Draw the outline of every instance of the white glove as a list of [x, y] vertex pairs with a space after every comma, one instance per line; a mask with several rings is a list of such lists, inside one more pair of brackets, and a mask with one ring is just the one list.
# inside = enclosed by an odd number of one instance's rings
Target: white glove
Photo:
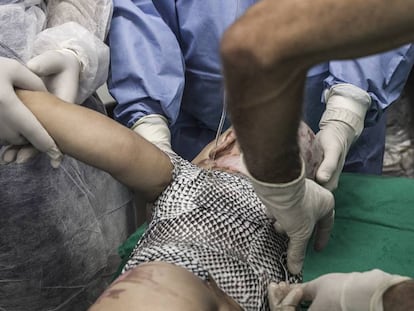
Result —
[[250, 176], [255, 191], [266, 207], [268, 215], [276, 219], [275, 228], [278, 232], [283, 231], [290, 237], [287, 254], [287, 265], [290, 272], [297, 275], [302, 269], [307, 244], [316, 225], [315, 240], [314, 246], [316, 250], [320, 250], [325, 247], [329, 239], [330, 232], [333, 226], [334, 218], [334, 198], [332, 193], [311, 180], [305, 178], [305, 169], [303, 159], [302, 164], [301, 175], [295, 180], [288, 183], [278, 184], [272, 184], [261, 182]]
[[[94, 33], [99, 34], [93, 30], [103, 21], [99, 19], [99, 21], [91, 19], [92, 24], [90, 30], [73, 21], [64, 23], [57, 20], [63, 11], [68, 12], [64, 7], [68, 5], [67, 1], [59, 1], [56, 0], [48, 2], [48, 8], [55, 12], [53, 17], [53, 12], [49, 12], [48, 16], [52, 14], [51, 19], [48, 20], [48, 26], [52, 26], [38, 33], [33, 43], [33, 56], [39, 56], [49, 51], [53, 51], [67, 49], [74, 52], [82, 65], [80, 69], [77, 96], [75, 102], [81, 104], [104, 83], [108, 75], [109, 57], [109, 48], [103, 41], [103, 36], [98, 38]], [[76, 1], [85, 6], [84, 3], [90, 3], [98, 1]], [[75, 1], [68, 1], [70, 7]], [[59, 2], [54, 7], [52, 9], [52, 3]], [[92, 17], [88, 14], [83, 17]], [[103, 31], [98, 31], [102, 36]], [[80, 7], [77, 13], [81, 12]], [[104, 16], [104, 21], [108, 18]], [[81, 25], [85, 23], [80, 21]], [[59, 14], [56, 10], [61, 11]]]
[[172, 153], [171, 144], [171, 136], [167, 120], [165, 117], [158, 114], [151, 114], [141, 118], [130, 128], [163, 151]]
[[361, 273], [333, 273], [324, 275], [314, 280], [301, 285], [304, 293], [304, 300], [309, 301], [313, 301], [308, 311], [383, 311], [382, 297], [383, 293], [391, 286], [410, 279], [410, 278], [397, 275], [392, 275], [377, 269]]
[[[74, 103], [77, 95], [79, 82], [79, 75], [81, 64], [75, 53], [72, 50], [66, 49], [56, 50], [48, 51], [31, 59], [27, 64], [29, 69], [42, 78], [49, 92], [67, 102]], [[24, 163], [38, 153], [37, 149], [30, 145], [24, 146], [26, 147], [11, 146], [3, 151], [2, 160], [8, 163], [15, 161], [18, 163]], [[60, 160], [58, 161], [53, 161], [51, 166], [55, 167], [59, 166]]]
[[277, 283], [278, 284], [271, 282], [268, 287], [268, 296], [270, 311], [295, 311], [302, 298], [303, 292], [301, 287], [297, 284], [290, 285], [284, 282]]
[[29, 69], [42, 78], [49, 92], [63, 100], [70, 103], [74, 103], [77, 96], [79, 84], [79, 76], [81, 69], [81, 64], [75, 52], [68, 49], [63, 49], [59, 50], [53, 50], [47, 51], [31, 59], [27, 64]]
[[365, 115], [371, 103], [371, 99], [369, 94], [357, 87], [350, 84], [338, 84], [331, 87], [325, 94], [326, 109], [320, 121], [320, 130], [316, 135], [316, 144], [319, 144], [323, 152], [323, 160], [318, 169], [316, 175], [316, 181], [329, 190], [333, 190], [337, 188], [339, 177], [344, 165], [345, 159], [351, 145], [359, 136], [363, 130]]
[[[54, 141], [26, 106], [20, 101], [15, 92], [14, 88], [18, 88], [35, 91], [47, 91], [41, 79], [34, 74], [23, 65], [16, 61], [8, 58], [0, 57], [0, 65], [1, 69], [0, 74], [0, 143], [18, 145], [23, 145], [29, 142], [39, 150], [47, 153], [51, 159], [52, 166], [56, 167], [60, 162], [62, 155]], [[14, 147], [12, 151], [1, 153], [1, 161], [8, 163], [17, 160], [21, 162], [21, 157], [18, 152], [19, 148]]]

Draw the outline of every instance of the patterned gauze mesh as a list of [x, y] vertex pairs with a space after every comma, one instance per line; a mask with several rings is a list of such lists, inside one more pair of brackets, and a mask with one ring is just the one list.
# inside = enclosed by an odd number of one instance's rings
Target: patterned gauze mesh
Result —
[[287, 236], [277, 233], [273, 227], [273, 221], [266, 216], [264, 206], [255, 194], [249, 181], [246, 177], [218, 171], [206, 171], [176, 156], [171, 156], [174, 164], [173, 181], [154, 204], [153, 217], [147, 231], [137, 244], [128, 262], [124, 268], [124, 272], [142, 263], [152, 261], [161, 261], [171, 263], [185, 268], [204, 280], [212, 277], [221, 289], [239, 303], [244, 310], [268, 310], [267, 285], [272, 281], [278, 282], [287, 280], [292, 283], [301, 282], [301, 275], [292, 276], [287, 272], [286, 265]]

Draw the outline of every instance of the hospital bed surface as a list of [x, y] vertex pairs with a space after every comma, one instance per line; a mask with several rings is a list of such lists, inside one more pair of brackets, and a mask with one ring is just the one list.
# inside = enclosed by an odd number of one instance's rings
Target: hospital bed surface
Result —
[[308, 247], [304, 270], [304, 282], [326, 273], [339, 272], [364, 271], [377, 268], [393, 274], [399, 274], [414, 277], [414, 179], [398, 177], [372, 176], [353, 174], [342, 174], [338, 189], [334, 192], [336, 205], [335, 225], [328, 246], [321, 252], [315, 252], [312, 247]]

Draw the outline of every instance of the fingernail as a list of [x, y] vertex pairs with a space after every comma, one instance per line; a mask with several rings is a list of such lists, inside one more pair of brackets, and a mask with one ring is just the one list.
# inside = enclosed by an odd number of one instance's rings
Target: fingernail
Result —
[[51, 159], [50, 162], [51, 166], [56, 169], [57, 168], [60, 166], [62, 159], [63, 158], [58, 158], [60, 159]]
[[5, 151], [2, 157], [2, 160], [7, 164], [8, 164], [14, 161], [14, 152], [11, 152]]
[[47, 155], [53, 159], [57, 159], [62, 157], [63, 155], [60, 151], [56, 146], [54, 146], [49, 149], [48, 149], [46, 153], [49, 154]]
[[54, 168], [58, 168], [63, 158], [63, 154], [60, 151], [56, 146], [53, 146], [46, 152], [51, 159], [50, 162], [52, 167]]

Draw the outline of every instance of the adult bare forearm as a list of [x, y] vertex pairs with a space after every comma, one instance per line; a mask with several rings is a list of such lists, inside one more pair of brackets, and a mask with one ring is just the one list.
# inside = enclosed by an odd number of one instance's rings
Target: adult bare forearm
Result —
[[304, 83], [307, 70], [314, 64], [333, 58], [349, 58], [384, 50], [410, 40], [414, 37], [414, 0], [405, 1], [399, 0], [391, 4], [386, 0], [350, 1], [324, 0], [309, 1], [295, 0], [263, 0], [253, 6], [227, 30], [223, 37], [221, 48], [229, 111], [243, 151], [250, 173], [259, 180], [270, 182], [284, 182], [292, 179], [299, 174], [298, 150], [295, 135], [301, 110]]
[[235, 129], [250, 173], [259, 180], [270, 182], [285, 182], [293, 179], [299, 175], [300, 171], [299, 151], [296, 134], [299, 123], [303, 91], [303, 85], [306, 72], [306, 67], [297, 63], [293, 64], [283, 59], [280, 55], [270, 54], [264, 45], [259, 46], [260, 38], [250, 35], [256, 31], [256, 19], [261, 20], [267, 12], [259, 12], [253, 16], [247, 14], [235, 23], [224, 35], [221, 46], [221, 51], [229, 111]]
[[[280, 76], [280, 72], [267, 72], [259, 70], [251, 70], [248, 74], [240, 73], [239, 67], [230, 67], [224, 60], [224, 68], [226, 75], [226, 85], [228, 93], [228, 105], [230, 113], [244, 156], [245, 161], [251, 174], [259, 180], [270, 182], [285, 182], [293, 179], [299, 175], [300, 171], [299, 151], [296, 134], [299, 123], [302, 97], [301, 82], [304, 74], [297, 74], [287, 78], [294, 78], [296, 87], [287, 89], [283, 82], [284, 78]], [[292, 98], [296, 99], [290, 102]]]
[[386, 291], [383, 295], [383, 303], [384, 311], [399, 311], [414, 310], [414, 280], [410, 280], [398, 284], [393, 286]]
[[263, 0], [250, 8], [229, 30], [235, 27], [242, 29], [245, 45], [254, 48], [256, 57], [261, 59], [263, 63], [271, 64], [281, 61], [295, 60], [309, 67], [314, 64], [331, 59], [347, 59], [384, 51], [414, 40], [414, 0], [396, 0], [391, 3], [386, 0], [369, 0], [365, 1], [355, 0], [317, 0], [313, 1], [291, 0], [282, 0], [278, 1], [268, 0]]

